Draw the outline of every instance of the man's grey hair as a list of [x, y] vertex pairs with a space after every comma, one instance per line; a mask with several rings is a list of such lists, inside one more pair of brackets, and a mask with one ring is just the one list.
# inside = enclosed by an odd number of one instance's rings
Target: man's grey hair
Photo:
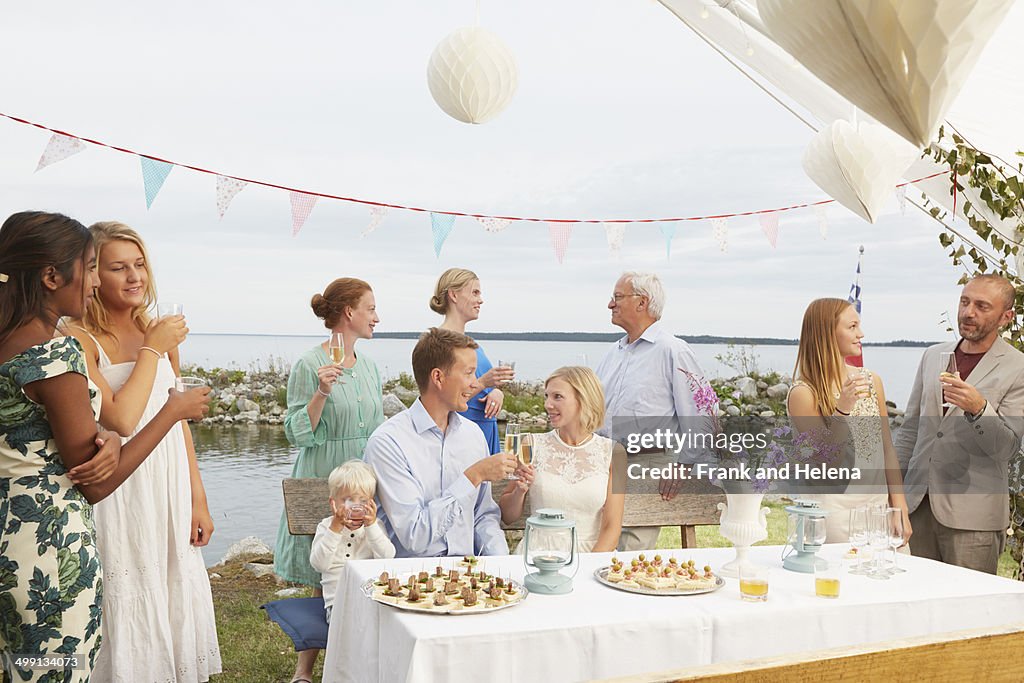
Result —
[[633, 293], [641, 295], [648, 299], [647, 311], [656, 321], [661, 319], [665, 302], [665, 292], [661, 281], [658, 275], [652, 272], [628, 271], [622, 274], [630, 283], [633, 289]]

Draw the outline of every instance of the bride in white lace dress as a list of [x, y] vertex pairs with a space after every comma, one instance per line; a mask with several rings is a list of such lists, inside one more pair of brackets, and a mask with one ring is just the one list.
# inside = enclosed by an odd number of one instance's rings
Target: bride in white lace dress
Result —
[[[555, 371], [545, 382], [545, 407], [554, 430], [543, 434], [533, 434], [533, 464], [519, 466], [516, 472], [519, 479], [509, 484], [499, 502], [503, 521], [510, 523], [522, 516], [528, 491], [530, 509], [555, 508], [563, 510], [568, 518], [575, 519], [580, 552], [607, 552], [616, 550], [622, 525], [624, 493], [615, 493], [612, 478], [617, 468], [624, 470], [625, 453], [620, 444], [593, 432], [604, 422], [604, 398], [600, 383], [593, 371], [584, 367], [564, 367]], [[621, 475], [618, 480], [621, 488], [623, 482]]]
[[849, 510], [862, 506], [878, 504], [901, 508], [903, 515], [905, 545], [912, 532], [902, 478], [889, 427], [883, 384], [879, 376], [867, 370], [846, 365], [845, 358], [862, 356], [860, 318], [854, 306], [842, 299], [824, 298], [811, 301], [804, 315], [794, 376], [795, 381], [787, 399], [787, 410], [797, 430], [804, 432], [825, 429], [843, 439], [850, 438], [854, 447], [854, 466], [860, 469], [862, 479], [851, 484], [845, 493], [811, 494], [800, 497], [815, 499], [830, 513], [826, 518], [827, 542], [847, 542], [849, 538]]

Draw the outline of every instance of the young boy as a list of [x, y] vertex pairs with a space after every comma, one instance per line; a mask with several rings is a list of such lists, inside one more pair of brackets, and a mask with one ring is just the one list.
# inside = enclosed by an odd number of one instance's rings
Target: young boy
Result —
[[328, 479], [333, 515], [322, 520], [318, 525], [312, 545], [310, 559], [311, 566], [320, 573], [327, 619], [329, 623], [339, 577], [347, 562], [352, 559], [366, 559], [395, 558], [395, 549], [377, 518], [377, 510], [374, 500], [377, 482], [372, 468], [360, 460], [350, 460], [333, 470]]

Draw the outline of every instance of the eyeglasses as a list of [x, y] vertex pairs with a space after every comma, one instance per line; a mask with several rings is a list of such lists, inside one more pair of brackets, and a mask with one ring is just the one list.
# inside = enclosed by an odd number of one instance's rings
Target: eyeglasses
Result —
[[635, 293], [631, 294], [623, 294], [615, 293], [609, 298], [616, 303], [620, 302], [623, 298], [630, 297], [634, 297], [643, 296], [645, 295]]

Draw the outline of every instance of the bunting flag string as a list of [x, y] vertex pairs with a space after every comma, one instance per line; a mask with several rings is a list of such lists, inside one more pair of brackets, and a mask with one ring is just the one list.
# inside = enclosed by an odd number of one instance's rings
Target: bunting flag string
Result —
[[712, 233], [714, 238], [718, 243], [720, 251], [727, 252], [728, 248], [728, 219], [724, 217], [711, 218], [711, 224], [713, 229]]
[[[151, 205], [171, 169], [176, 166], [201, 173], [224, 177], [248, 184], [281, 190], [311, 197], [329, 199], [396, 210], [411, 211], [456, 217], [462, 216], [496, 221], [519, 222], [545, 222], [551, 224], [595, 224], [626, 225], [630, 224], [690, 222], [721, 219], [769, 214], [776, 214], [831, 204], [836, 200], [827, 199], [772, 208], [721, 214], [667, 217], [603, 219], [599, 218], [548, 218], [532, 216], [501, 216], [436, 209], [377, 201], [315, 191], [228, 174], [193, 165], [160, 158], [94, 139], [56, 129], [0, 111], [0, 117], [71, 139], [142, 158], [144, 178], [146, 182], [147, 206]], [[948, 174], [945, 170], [901, 184], [901, 187]]]
[[772, 213], [770, 214], [760, 214], [759, 219], [761, 228], [767, 238], [773, 249], [777, 247], [777, 243], [779, 228], [779, 217], [778, 213]]
[[220, 175], [217, 175], [216, 188], [217, 207], [220, 219], [222, 220], [233, 198], [247, 186], [246, 182]]
[[570, 239], [573, 227], [573, 223], [559, 222], [549, 222], [549, 231], [556, 258], [559, 264], [563, 263], [564, 256]]
[[439, 257], [443, 245], [448, 238], [453, 228], [455, 215], [431, 212], [430, 214], [433, 237], [433, 243], [436, 257]]
[[827, 205], [823, 205], [815, 207], [815, 212], [818, 224], [819, 232], [823, 240], [827, 239], [827, 235], [829, 226], [827, 214]]
[[173, 164], [147, 157], [140, 157], [146, 199], [147, 209], [151, 208], [152, 204], [174, 166]]
[[672, 242], [676, 234], [677, 226], [674, 224], [663, 224], [661, 227], [661, 232], [665, 240], [666, 260], [671, 261], [671, 252]]
[[37, 172], [43, 168], [50, 165], [64, 160], [76, 154], [85, 150], [86, 146], [82, 141], [76, 138], [56, 133], [54, 133], [50, 138], [39, 160], [35, 171]]
[[290, 198], [292, 218], [292, 237], [297, 236], [314, 207], [318, 199], [316, 196], [294, 191], [290, 193]]
[[607, 242], [610, 253], [618, 258], [624, 242], [625, 226], [620, 224], [604, 224]]
[[370, 206], [370, 222], [360, 236], [364, 238], [377, 229], [388, 213], [388, 209], [386, 207], [376, 206]]

